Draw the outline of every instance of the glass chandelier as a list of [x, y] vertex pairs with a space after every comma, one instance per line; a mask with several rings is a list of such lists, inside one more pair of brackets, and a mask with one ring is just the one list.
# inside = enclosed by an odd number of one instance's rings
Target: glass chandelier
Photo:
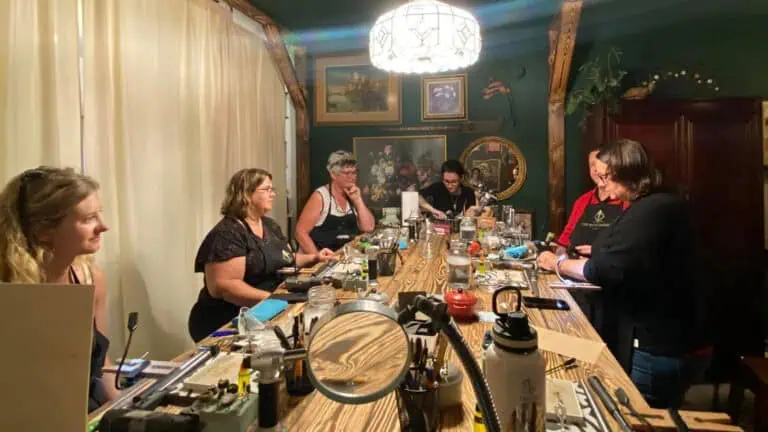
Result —
[[369, 51], [372, 64], [376, 67], [390, 72], [426, 74], [462, 69], [471, 65], [478, 60], [481, 49], [481, 39], [479, 22], [469, 12], [435, 0], [415, 0], [388, 12], [379, 17], [370, 32], [369, 43]]

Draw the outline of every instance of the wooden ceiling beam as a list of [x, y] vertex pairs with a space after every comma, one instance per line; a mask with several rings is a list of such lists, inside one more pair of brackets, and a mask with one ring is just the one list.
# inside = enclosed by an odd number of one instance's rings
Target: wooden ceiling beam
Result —
[[267, 39], [267, 48], [281, 75], [296, 109], [307, 110], [307, 98], [300, 84], [294, 67], [284, 43], [282, 36], [283, 31], [279, 25], [270, 17], [262, 11], [254, 6], [247, 0], [223, 0], [235, 9], [262, 25]]
[[549, 230], [556, 233], [561, 231], [565, 223], [565, 109], [564, 105], [573, 52], [575, 44], [578, 26], [583, 5], [583, 0], [563, 0], [562, 6], [549, 31], [549, 84], [548, 107], [548, 146], [549, 154], [548, 185]]

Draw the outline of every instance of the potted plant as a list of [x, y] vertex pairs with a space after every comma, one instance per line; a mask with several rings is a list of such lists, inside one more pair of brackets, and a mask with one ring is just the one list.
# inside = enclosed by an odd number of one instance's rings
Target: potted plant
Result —
[[580, 88], [572, 90], [569, 94], [566, 107], [566, 112], [569, 116], [574, 113], [581, 107], [582, 115], [579, 125], [583, 128], [593, 107], [604, 104], [610, 114], [618, 112], [621, 86], [622, 80], [627, 72], [619, 67], [621, 52], [613, 48], [608, 53], [605, 65], [599, 56], [579, 67], [578, 71], [584, 75], [585, 81], [584, 85]]

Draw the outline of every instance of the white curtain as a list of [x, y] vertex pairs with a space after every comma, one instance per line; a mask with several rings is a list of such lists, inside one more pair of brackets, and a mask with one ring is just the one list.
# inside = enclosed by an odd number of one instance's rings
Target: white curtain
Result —
[[[202, 284], [201, 276], [193, 274], [193, 261], [198, 245], [207, 231], [219, 220], [218, 210], [229, 176], [242, 167], [260, 167], [273, 171], [275, 187], [285, 190], [283, 84], [261, 40], [233, 22], [231, 11], [209, 0], [84, 0], [84, 148], [85, 171], [101, 182], [106, 219], [112, 224], [99, 259], [108, 278], [110, 329], [114, 355], [119, 352], [124, 340], [124, 318], [130, 310], [141, 313], [131, 352], [135, 355], [149, 350], [151, 359], [171, 358], [192, 345], [187, 330], [187, 316]], [[286, 205], [278, 199], [272, 215], [284, 225]]]
[[78, 75], [77, 0], [1, 0], [0, 5], [0, 185], [21, 171], [43, 164], [66, 166], [79, 168], [81, 155]]

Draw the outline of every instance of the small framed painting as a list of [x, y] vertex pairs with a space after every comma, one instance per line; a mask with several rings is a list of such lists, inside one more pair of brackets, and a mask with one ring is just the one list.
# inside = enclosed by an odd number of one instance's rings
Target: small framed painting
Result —
[[515, 223], [516, 227], [523, 235], [527, 240], [533, 240], [535, 231], [535, 214], [533, 210], [517, 209], [515, 216]]
[[422, 78], [422, 121], [461, 121], [467, 119], [467, 95], [466, 74], [435, 76]]
[[314, 63], [315, 123], [319, 125], [332, 124], [356, 124], [401, 123], [401, 81], [400, 77], [378, 69], [371, 65], [367, 54], [360, 55], [327, 57], [317, 58]]

